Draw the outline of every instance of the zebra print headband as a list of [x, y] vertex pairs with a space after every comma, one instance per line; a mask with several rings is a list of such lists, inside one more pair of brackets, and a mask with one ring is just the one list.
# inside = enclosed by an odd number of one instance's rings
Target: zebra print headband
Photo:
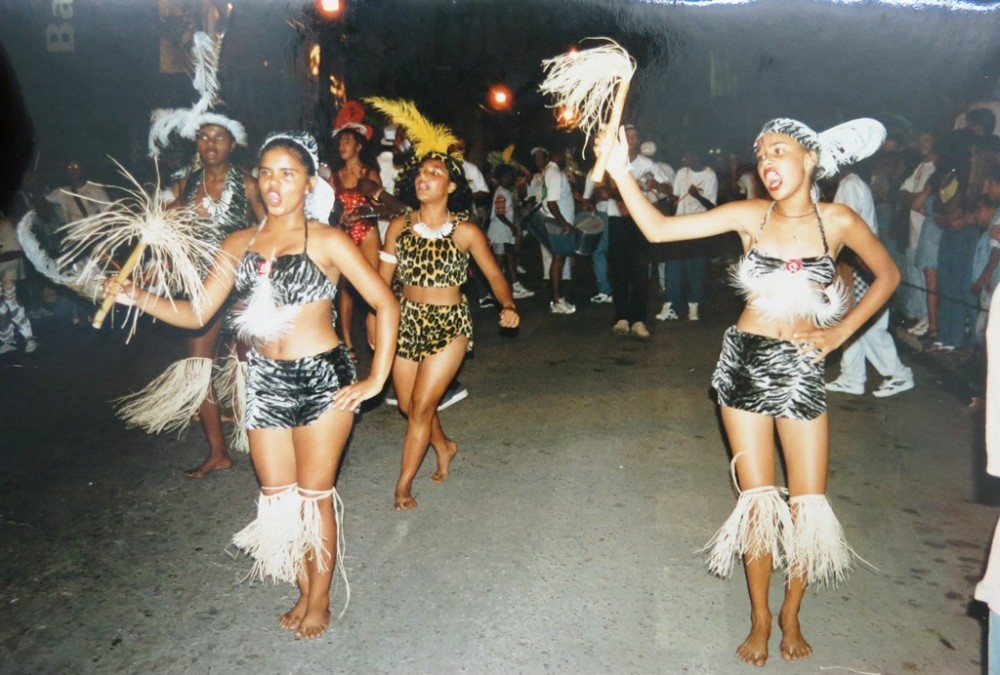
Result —
[[296, 131], [286, 131], [282, 132], [272, 132], [267, 136], [262, 144], [258, 156], [258, 160], [264, 153], [275, 141], [282, 140], [293, 144], [302, 149], [311, 162], [310, 171], [311, 176], [317, 174], [319, 168], [318, 145], [313, 135], [306, 132]]

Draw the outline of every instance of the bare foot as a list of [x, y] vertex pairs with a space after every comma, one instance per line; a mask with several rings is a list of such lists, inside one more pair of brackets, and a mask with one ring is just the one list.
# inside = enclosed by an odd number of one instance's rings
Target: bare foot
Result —
[[295, 633], [295, 638], [307, 640], [316, 638], [320, 636], [327, 630], [330, 618], [330, 614], [329, 609], [321, 609], [307, 611], [302, 619], [298, 628]]
[[752, 618], [750, 633], [744, 642], [737, 648], [736, 653], [739, 660], [745, 663], [761, 667], [765, 665], [768, 657], [768, 643], [771, 631], [771, 624], [770, 619], [757, 621]]
[[779, 624], [783, 634], [780, 646], [782, 658], [786, 660], [799, 660], [807, 658], [812, 655], [812, 648], [806, 641], [801, 632], [799, 621], [797, 616], [787, 618], [783, 616], [779, 618]]
[[430, 477], [433, 482], [443, 482], [448, 478], [450, 464], [457, 453], [457, 443], [453, 441], [449, 440], [446, 445], [443, 452], [438, 451], [435, 447], [438, 465], [437, 470]]
[[210, 473], [229, 470], [232, 466], [232, 461], [229, 457], [217, 458], [210, 457], [202, 464], [198, 468], [190, 470], [184, 472], [184, 475], [189, 478], [199, 479], [204, 477]]
[[413, 497], [409, 489], [401, 490], [397, 488], [395, 496], [395, 510], [398, 511], [410, 510], [417, 507], [417, 502]]
[[293, 608], [284, 614], [279, 619], [279, 623], [281, 627], [287, 630], [296, 631], [299, 629], [307, 610], [308, 604], [308, 599], [307, 594], [303, 592]]

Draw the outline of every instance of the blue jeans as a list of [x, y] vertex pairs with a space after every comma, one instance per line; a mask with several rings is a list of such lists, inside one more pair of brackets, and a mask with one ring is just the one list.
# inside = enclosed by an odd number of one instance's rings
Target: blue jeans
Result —
[[609, 230], [609, 221], [607, 213], [597, 212], [597, 214], [604, 223], [604, 228], [600, 236], [599, 242], [592, 255], [592, 264], [598, 293], [612, 295], [612, 287], [609, 279], [608, 264]]
[[707, 265], [707, 258], [698, 256], [689, 258], [673, 259], [665, 261], [664, 270], [664, 284], [666, 288], [666, 297], [675, 309], [680, 308], [684, 295], [684, 280], [687, 279], [687, 291], [686, 298], [689, 303], [703, 303], [705, 294], [704, 290]]
[[971, 262], [979, 235], [978, 229], [969, 224], [958, 230], [945, 230], [942, 235], [939, 247], [938, 272], [938, 291], [939, 295], [938, 318], [939, 339], [943, 344], [963, 348], [972, 346], [972, 333], [967, 331], [967, 325], [974, 329], [978, 311], [979, 298], [971, 293]]

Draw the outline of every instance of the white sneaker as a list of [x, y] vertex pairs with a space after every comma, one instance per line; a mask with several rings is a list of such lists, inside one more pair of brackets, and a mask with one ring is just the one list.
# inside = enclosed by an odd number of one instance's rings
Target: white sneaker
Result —
[[689, 310], [688, 315], [688, 321], [699, 321], [699, 303], [688, 303]]
[[561, 298], [555, 302], [550, 302], [550, 311], [554, 314], [571, 314], [576, 311], [576, 307], [565, 300], [565, 299]]
[[615, 323], [611, 331], [617, 335], [627, 335], [630, 331], [628, 320], [622, 319]]
[[929, 328], [929, 323], [927, 319], [920, 319], [913, 326], [909, 328], [907, 332], [915, 336], [923, 336], [928, 332]]
[[536, 293], [526, 288], [519, 282], [515, 282], [512, 286], [512, 295], [514, 299], [523, 299], [533, 297]]
[[462, 400], [468, 397], [469, 392], [465, 386], [457, 382], [454, 382], [446, 391], [438, 405], [436, 410], [441, 411]]
[[834, 392], [856, 395], [860, 395], [864, 394], [864, 385], [853, 385], [846, 383], [839, 378], [826, 384], [826, 390]]
[[912, 376], [908, 377], [897, 377], [884, 380], [880, 386], [873, 392], [873, 395], [880, 398], [887, 397], [912, 389], [915, 385]]
[[597, 304], [604, 304], [613, 303], [613, 298], [611, 295], [603, 293], [599, 293], [590, 298], [590, 302]]
[[517, 274], [526, 274], [526, 270], [521, 265], [517, 265], [516, 270]]
[[25, 342], [25, 346], [24, 350], [26, 354], [30, 354], [36, 351], [38, 346], [37, 342], [34, 338], [30, 338]]
[[0, 354], [3, 354], [15, 351], [17, 351], [17, 345], [8, 343], [4, 343], [0, 345]]
[[496, 302], [492, 296], [486, 295], [479, 299], [479, 304], [480, 308], [485, 308], [494, 307], [496, 304]]
[[631, 334], [636, 337], [642, 340], [649, 340], [651, 336], [643, 321], [638, 321], [633, 324], [631, 328]]
[[655, 317], [656, 319], [661, 321], [670, 320], [676, 320], [679, 318], [676, 312], [672, 308], [670, 302], [665, 302], [660, 312]]

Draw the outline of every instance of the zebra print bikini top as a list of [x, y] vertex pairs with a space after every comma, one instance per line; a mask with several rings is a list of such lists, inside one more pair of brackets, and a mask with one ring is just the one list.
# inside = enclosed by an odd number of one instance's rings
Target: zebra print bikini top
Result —
[[830, 255], [824, 228], [818, 209], [814, 208], [824, 249], [821, 256], [787, 259], [766, 255], [758, 250], [759, 237], [776, 202], [772, 202], [749, 249], [732, 271], [732, 283], [746, 299], [749, 307], [776, 321], [810, 319], [820, 326], [834, 325], [840, 318], [846, 307], [846, 290], [836, 274], [835, 262]]
[[[260, 284], [266, 281], [273, 303], [276, 307], [295, 305], [301, 305], [322, 300], [333, 300], [338, 289], [308, 255], [308, 226], [306, 226], [302, 253], [285, 254], [269, 259], [250, 248], [256, 240], [257, 234], [251, 239], [237, 269], [235, 288], [236, 299], [247, 300], [257, 291]], [[258, 233], [266, 221], [258, 229]]]
[[269, 259], [250, 249], [265, 222], [266, 218], [251, 240], [237, 268], [234, 293], [237, 303], [232, 313], [237, 333], [242, 339], [256, 345], [280, 340], [290, 333], [302, 305], [323, 300], [333, 300], [338, 289], [308, 256], [308, 223], [306, 227], [302, 253], [286, 254]]

